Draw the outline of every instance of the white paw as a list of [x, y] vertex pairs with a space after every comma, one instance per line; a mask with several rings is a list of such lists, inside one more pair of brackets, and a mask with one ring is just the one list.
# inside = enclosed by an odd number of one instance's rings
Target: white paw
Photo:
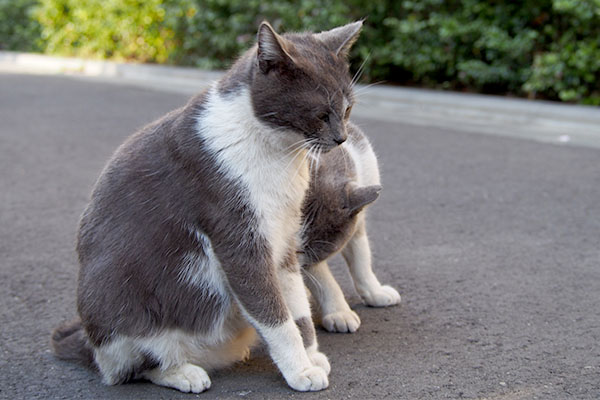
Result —
[[362, 296], [363, 300], [368, 306], [377, 307], [385, 307], [394, 305], [399, 304], [401, 300], [401, 296], [395, 289], [390, 286], [385, 285], [380, 287], [373, 290], [366, 291]]
[[159, 369], [155, 369], [146, 373], [146, 377], [154, 383], [158, 385], [170, 387], [185, 392], [200, 393], [210, 388], [211, 384], [211, 380], [205, 370], [200, 367], [188, 363], [180, 366], [171, 368], [165, 371]]
[[329, 384], [326, 371], [322, 368], [317, 366], [314, 366], [306, 369], [296, 376], [286, 379], [289, 386], [295, 390], [300, 391], [318, 391], [327, 388]]
[[326, 355], [320, 352], [316, 351], [307, 351], [309, 358], [313, 364], [314, 365], [321, 368], [325, 371], [328, 376], [330, 374], [331, 368], [330, 364]]
[[332, 313], [325, 315], [322, 319], [322, 325], [327, 331], [332, 332], [339, 332], [344, 333], [348, 332], [352, 333], [357, 331], [361, 323], [359, 316], [352, 310], [342, 311]]

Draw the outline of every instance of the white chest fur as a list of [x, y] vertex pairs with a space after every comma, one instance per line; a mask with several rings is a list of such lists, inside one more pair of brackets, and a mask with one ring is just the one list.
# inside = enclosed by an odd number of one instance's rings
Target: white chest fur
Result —
[[248, 90], [243, 90], [237, 95], [223, 97], [213, 88], [209, 93], [206, 109], [198, 123], [198, 134], [204, 138], [209, 149], [216, 157], [223, 172], [232, 179], [242, 183], [246, 190], [248, 198], [258, 218], [258, 228], [268, 241], [273, 254], [273, 261], [277, 265], [281, 262], [299, 229], [302, 203], [309, 184], [309, 173], [304, 150], [295, 150], [294, 142], [301, 140], [300, 136], [290, 132], [275, 130], [260, 122], [254, 115]]

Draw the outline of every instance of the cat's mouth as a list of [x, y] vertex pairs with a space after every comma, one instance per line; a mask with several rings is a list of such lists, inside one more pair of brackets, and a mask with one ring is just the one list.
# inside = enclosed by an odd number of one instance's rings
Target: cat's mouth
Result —
[[313, 147], [321, 153], [326, 153], [342, 145], [334, 142], [333, 143], [329, 142], [330, 143], [324, 142], [320, 142], [313, 146]]

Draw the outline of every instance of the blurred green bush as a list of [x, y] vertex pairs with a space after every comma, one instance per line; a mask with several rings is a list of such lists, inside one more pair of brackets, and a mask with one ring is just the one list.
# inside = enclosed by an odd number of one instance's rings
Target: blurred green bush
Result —
[[0, 50], [40, 51], [40, 26], [33, 14], [38, 3], [38, 0], [0, 0]]
[[168, 23], [163, 0], [39, 0], [39, 5], [34, 14], [42, 27], [42, 39], [46, 53], [99, 58], [111, 58], [119, 60], [135, 60], [143, 62], [167, 62], [175, 44], [172, 26]]
[[363, 80], [492, 93], [502, 93], [600, 105], [600, 0], [519, 0], [515, 1], [445, 0], [300, 0], [296, 1], [248, 0], [0, 0], [0, 16], [3, 22], [0, 31], [0, 48], [33, 50], [39, 45], [47, 53], [190, 65], [206, 68], [226, 68], [238, 54], [253, 43], [256, 29], [261, 20], [267, 19], [280, 31], [307, 30], [323, 30], [367, 16], [366, 26], [352, 54], [354, 66], [358, 69], [364, 62]]

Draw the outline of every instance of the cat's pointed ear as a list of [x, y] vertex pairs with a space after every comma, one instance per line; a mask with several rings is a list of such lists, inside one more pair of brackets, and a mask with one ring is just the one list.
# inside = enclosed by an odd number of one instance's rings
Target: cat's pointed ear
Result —
[[361, 20], [349, 24], [316, 34], [316, 37], [322, 41], [337, 55], [343, 57], [347, 57], [352, 46], [357, 39], [363, 26], [363, 21]]
[[289, 54], [286, 47], [289, 46], [281, 36], [277, 34], [268, 22], [265, 21], [260, 24], [257, 37], [258, 46], [257, 55], [260, 71], [266, 74], [272, 67], [281, 64], [293, 63], [293, 59]]
[[379, 197], [379, 194], [383, 187], [379, 185], [373, 185], [369, 186], [359, 187], [353, 185], [349, 187], [348, 200], [348, 207], [350, 211], [351, 215], [355, 215], [363, 209], [364, 207], [373, 202]]

